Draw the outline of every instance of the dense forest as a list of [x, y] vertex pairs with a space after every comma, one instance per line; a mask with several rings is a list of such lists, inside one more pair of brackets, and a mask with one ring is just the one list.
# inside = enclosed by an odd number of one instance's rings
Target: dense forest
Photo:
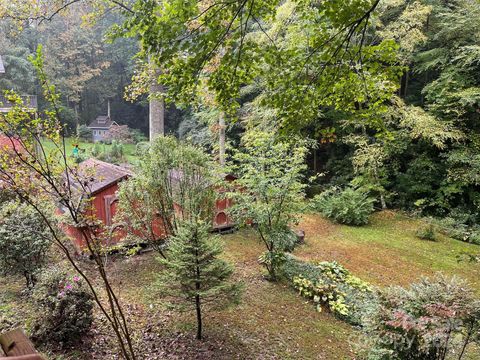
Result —
[[[23, 329], [15, 334], [52, 359], [122, 358], [127, 359], [297, 359], [474, 359], [480, 357], [480, 280], [480, 7], [478, 0], [74, 0], [0, 0], [0, 137], [0, 358], [3, 332]], [[28, 108], [21, 95], [36, 95], [39, 108]]]
[[[475, 1], [382, 1], [365, 33], [364, 43], [373, 46], [389, 39], [395, 40], [395, 66], [400, 75], [395, 91], [379, 110], [364, 121], [356, 121], [359, 114], [343, 111], [334, 106], [320, 106], [315, 114], [293, 119], [284, 126], [285, 131], [297, 133], [315, 140], [318, 146], [309, 159], [312, 173], [322, 173], [318, 184], [353, 185], [367, 188], [379, 198], [379, 206], [421, 211], [426, 214], [459, 217], [472, 225], [477, 219], [478, 162], [477, 125], [479, 115], [478, 64], [479, 9]], [[107, 101], [111, 101], [112, 119], [148, 134], [148, 101], [137, 84], [132, 84], [132, 76], [140, 77], [144, 68], [136, 37], [120, 38], [111, 35], [112, 24], [122, 24], [122, 15], [117, 12], [107, 12], [90, 21], [88, 17], [94, 9], [89, 5], [81, 3], [51, 19], [32, 23], [19, 30], [17, 22], [9, 19], [1, 21], [2, 35], [0, 47], [8, 72], [0, 81], [2, 88], [33, 94], [40, 93], [33, 68], [26, 58], [35, 52], [38, 45], [43, 44], [48, 74], [62, 95], [64, 118], [70, 132], [74, 134], [77, 124], [89, 124], [96, 116], [107, 114]], [[184, 111], [174, 110], [172, 102], [166, 117], [167, 131], [208, 146], [220, 114], [210, 104], [186, 103], [178, 104]], [[237, 145], [243, 128], [247, 122], [272, 119], [272, 115], [260, 103], [268, 91], [258, 78], [253, 84], [241, 88], [238, 99], [240, 107], [228, 126], [227, 137], [233, 147]], [[255, 37], [261, 30], [254, 24], [244, 30]], [[286, 18], [290, 10], [288, 1], [282, 7]], [[132, 93], [141, 93], [133, 102], [127, 100]], [[270, 27], [281, 26], [274, 23]]]
[[[106, 42], [108, 29], [122, 18], [116, 13], [106, 13], [94, 23], [89, 23], [86, 19], [92, 9], [89, 5], [80, 3], [69, 11], [44, 21], [37, 20], [20, 29], [17, 22], [7, 18], [0, 22], [2, 36], [0, 40], [0, 51], [7, 71], [0, 81], [2, 89], [10, 89], [27, 94], [40, 94], [39, 85], [35, 76], [35, 72], [27, 57], [34, 54], [38, 46], [43, 45], [46, 61], [46, 69], [50, 78], [54, 81], [62, 95], [63, 118], [70, 135], [74, 135], [78, 125], [87, 125], [98, 116], [107, 114], [108, 101], [110, 101], [112, 118], [120, 124], [124, 124], [148, 134], [148, 102], [144, 96], [129, 102], [126, 87], [131, 83], [137, 61], [136, 56], [139, 46], [135, 39], [120, 39], [113, 42]], [[174, 132], [178, 126], [179, 116], [173, 107], [169, 113], [170, 121], [167, 125], [167, 131]], [[39, 100], [40, 110], [47, 105], [40, 95]]]

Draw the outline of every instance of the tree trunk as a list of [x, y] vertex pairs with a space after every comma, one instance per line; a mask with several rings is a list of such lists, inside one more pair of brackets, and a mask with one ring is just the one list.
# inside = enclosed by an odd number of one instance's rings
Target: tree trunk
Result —
[[219, 123], [219, 162], [221, 166], [225, 166], [226, 162], [225, 156], [226, 150], [226, 130], [225, 119], [225, 115], [223, 112], [220, 114]]
[[196, 335], [197, 340], [202, 340], [202, 322], [201, 307], [201, 303], [200, 296], [198, 295], [196, 295], [195, 300], [196, 307], [197, 325], [197, 337]]
[[78, 103], [74, 103], [75, 122], [75, 123], [76, 126], [75, 131], [78, 129], [79, 125], [79, 108], [78, 110], [79, 106]]
[[197, 292], [195, 296], [195, 302], [197, 322], [197, 337], [196, 335], [197, 340], [202, 340], [202, 325], [201, 302], [200, 294], [199, 294], [201, 286], [201, 282], [199, 258], [198, 245], [198, 239], [195, 234], [194, 240], [196, 245], [195, 254], [195, 263], [196, 261], [195, 272], [196, 278], [195, 287]]
[[158, 77], [160, 74], [160, 70], [155, 68], [154, 75], [150, 88], [149, 113], [149, 117], [150, 141], [152, 141], [155, 137], [164, 135], [165, 131], [164, 130], [165, 104], [163, 98], [158, 98], [159, 94], [164, 94], [164, 89], [162, 85], [158, 83]]
[[380, 197], [381, 204], [382, 210], [386, 210], [387, 208], [386, 202], [383, 194], [381, 194]]

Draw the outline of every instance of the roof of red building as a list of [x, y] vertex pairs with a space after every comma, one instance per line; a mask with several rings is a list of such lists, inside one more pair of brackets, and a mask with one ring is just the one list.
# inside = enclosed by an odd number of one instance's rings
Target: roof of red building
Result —
[[[80, 163], [75, 178], [81, 178], [84, 188], [87, 189], [91, 196], [133, 175], [131, 171], [123, 167], [104, 162], [96, 159], [91, 158]], [[77, 183], [77, 189], [79, 186]]]

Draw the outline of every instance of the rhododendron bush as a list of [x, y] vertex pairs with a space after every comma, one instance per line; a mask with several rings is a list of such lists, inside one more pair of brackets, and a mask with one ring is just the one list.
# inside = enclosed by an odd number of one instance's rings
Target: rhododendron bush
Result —
[[32, 338], [38, 343], [48, 343], [58, 346], [63, 347], [79, 341], [84, 334], [89, 330], [93, 320], [92, 307], [93, 309], [93, 300], [92, 296], [84, 284], [83, 280], [78, 276], [68, 274], [59, 268], [53, 267], [42, 273], [33, 293], [33, 299], [38, 310], [37, 317], [34, 321]]

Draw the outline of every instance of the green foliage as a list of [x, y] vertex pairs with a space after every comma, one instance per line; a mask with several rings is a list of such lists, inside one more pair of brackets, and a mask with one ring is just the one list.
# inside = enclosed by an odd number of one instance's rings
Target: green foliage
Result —
[[216, 175], [216, 166], [207, 155], [198, 147], [182, 143], [172, 137], [158, 137], [150, 145], [143, 150], [135, 177], [121, 184], [119, 194], [119, 203], [117, 223], [126, 225], [130, 237], [148, 241], [152, 246], [161, 251], [166, 235], [176, 235], [180, 221], [186, 221], [201, 220], [207, 222], [211, 222], [213, 218], [213, 209], [215, 196], [214, 187], [220, 180]]
[[95, 143], [91, 150], [91, 155], [96, 158], [103, 161], [116, 164], [126, 161], [124, 156], [125, 152], [124, 149], [124, 145], [116, 140], [113, 140], [108, 148], [104, 145], [98, 142]]
[[424, 240], [434, 241], [438, 238], [436, 238], [436, 234], [435, 227], [433, 223], [429, 222], [429, 223], [423, 225], [417, 229], [416, 234], [417, 237]]
[[314, 197], [311, 205], [314, 210], [318, 211], [328, 218], [338, 223], [358, 226], [367, 224], [370, 216], [374, 209], [373, 204], [374, 200], [368, 196], [369, 195], [360, 189], [356, 189], [349, 187], [342, 189], [334, 187]]
[[233, 157], [234, 162], [233, 173], [238, 174], [238, 179], [234, 181], [232, 191], [227, 196], [234, 200], [234, 205], [231, 210], [234, 219], [241, 224], [253, 224], [267, 250], [261, 259], [272, 279], [276, 278], [276, 271], [284, 259], [283, 252], [292, 249], [296, 239], [289, 227], [297, 222], [299, 214], [304, 208], [304, 192], [303, 173], [306, 169], [305, 160], [307, 152], [307, 143], [299, 139], [287, 141], [271, 133], [257, 129], [246, 133], [243, 138], [244, 144], [244, 149], [235, 153]]
[[81, 337], [88, 332], [93, 321], [93, 298], [81, 279], [77, 276], [70, 275], [58, 267], [51, 267], [43, 272], [40, 277], [38, 283], [35, 287], [32, 298], [37, 312], [32, 328], [32, 339], [39, 344], [48, 344], [60, 347], [65, 347], [81, 341]]
[[218, 111], [206, 110], [202, 110], [186, 116], [184, 120], [179, 124], [178, 133], [180, 139], [208, 148], [212, 145], [213, 136], [212, 132], [209, 128], [208, 125], [218, 121], [219, 114]]
[[91, 151], [91, 155], [96, 158], [97, 158], [101, 155], [104, 150], [102, 150], [102, 147], [100, 143], [98, 142], [96, 142], [92, 148]]
[[6, 274], [21, 275], [25, 277], [27, 288], [35, 285], [37, 272], [46, 264], [48, 251], [52, 243], [52, 237], [43, 218], [30, 206], [14, 200], [12, 200], [1, 205], [0, 212], [0, 272]]
[[76, 135], [78, 138], [83, 140], [88, 141], [92, 140], [92, 130], [90, 129], [85, 125], [79, 125], [76, 130]]
[[143, 141], [138, 143], [137, 143], [135, 147], [135, 154], [140, 157], [144, 155], [148, 150], [150, 145], [148, 141]]
[[123, 145], [116, 140], [113, 140], [111, 146], [109, 154], [109, 156], [113, 161], [118, 160], [122, 158], [124, 153], [123, 146]]
[[160, 295], [171, 299], [169, 305], [179, 309], [196, 309], [197, 317], [197, 338], [202, 339], [202, 310], [206, 307], [224, 307], [234, 302], [238, 302], [241, 290], [241, 284], [232, 280], [233, 267], [220, 258], [223, 251], [219, 237], [210, 235], [210, 222], [205, 223], [199, 220], [188, 222], [181, 222], [177, 234], [169, 239], [168, 257], [159, 261], [166, 267], [159, 277]]
[[299, 293], [302, 296], [313, 301], [316, 306], [317, 311], [321, 311], [324, 307], [340, 318], [352, 324], [357, 325], [362, 324], [362, 317], [366, 307], [371, 306], [370, 303], [375, 302], [376, 297], [371, 286], [362, 280], [354, 276], [346, 269], [341, 265], [336, 262], [321, 262], [317, 264], [312, 264], [304, 262], [290, 255], [289, 255], [281, 268], [280, 274], [288, 280], [291, 284]]
[[322, 305], [326, 306], [335, 314], [342, 316], [348, 316], [348, 308], [345, 303], [344, 294], [337, 290], [336, 285], [329, 283], [325, 283], [322, 281], [318, 281], [314, 283], [309, 280], [302, 277], [295, 277], [293, 280], [293, 286], [299, 293], [302, 296], [312, 300], [316, 305], [317, 311], [322, 311]]
[[317, 119], [320, 107], [333, 107], [355, 115], [355, 121], [364, 121], [380, 126], [378, 114], [385, 112], [385, 104], [397, 87], [396, 83], [401, 69], [397, 64], [396, 54], [397, 46], [394, 41], [388, 40], [373, 43], [369, 41], [370, 21], [379, 1], [354, 0], [349, 2], [331, 1], [320, 5], [313, 1], [285, 1], [247, 0], [239, 2], [206, 4], [195, 1], [179, 2], [167, 1], [160, 4], [154, 1], [136, 1], [131, 12], [125, 12], [126, 20], [124, 24], [113, 29], [112, 33], [118, 36], [140, 37], [144, 57], [148, 57], [164, 70], [158, 80], [167, 87], [167, 100], [189, 106], [198, 96], [203, 96], [206, 88], [215, 96], [214, 100], [223, 111], [235, 118], [240, 105], [241, 87], [261, 84], [263, 95], [258, 103], [264, 112], [273, 113], [279, 127], [295, 131]]
[[453, 212], [447, 217], [435, 220], [436, 224], [441, 230], [444, 234], [455, 239], [466, 242], [475, 244], [480, 245], [480, 226], [476, 222], [476, 216], [472, 217], [471, 215], [460, 212], [456, 211], [458, 212]]
[[133, 138], [133, 142], [136, 144], [148, 141], [147, 137], [139, 130], [137, 129], [130, 129]]
[[433, 360], [449, 358], [461, 359], [466, 358], [466, 349], [479, 341], [478, 334], [480, 327], [480, 301], [466, 282], [457, 278], [447, 278], [443, 276], [438, 276], [432, 279], [425, 278], [406, 289], [395, 287], [389, 288], [380, 294], [377, 307], [372, 310], [365, 318], [364, 332], [365, 336], [363, 346], [366, 359], [412, 359]]
[[[31, 53], [31, 51], [25, 43], [15, 43], [4, 35], [0, 41], [0, 47], [2, 50], [2, 58], [6, 72], [0, 77], [0, 89], [6, 89], [18, 91], [29, 92], [33, 90], [35, 85], [34, 72], [32, 65], [28, 60], [28, 57]], [[4, 23], [0, 23], [0, 31], [3, 34], [8, 34], [8, 24]]]

